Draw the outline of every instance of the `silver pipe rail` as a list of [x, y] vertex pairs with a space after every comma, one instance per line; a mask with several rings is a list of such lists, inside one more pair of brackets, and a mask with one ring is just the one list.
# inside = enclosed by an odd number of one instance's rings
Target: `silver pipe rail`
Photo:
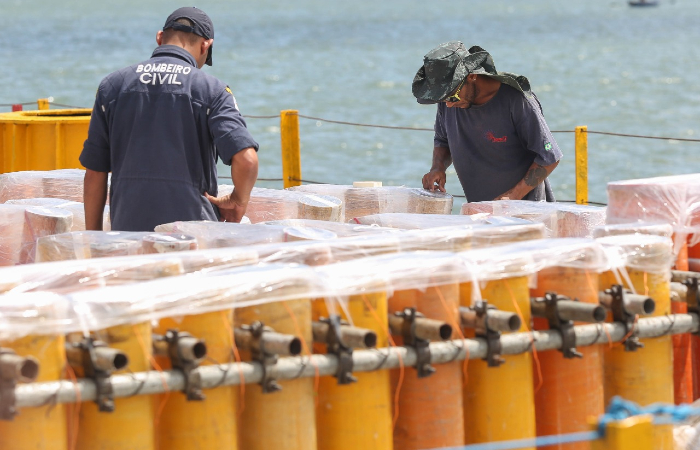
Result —
[[[17, 408], [36, 407], [54, 403], [75, 403], [79, 394], [80, 401], [90, 401], [96, 398], [95, 384], [89, 379], [80, 379], [75, 383], [68, 381], [44, 382], [18, 385], [15, 390]], [[180, 371], [171, 370], [161, 372], [153, 371], [130, 374], [113, 375], [110, 380], [115, 398], [157, 394], [169, 391], [182, 391], [185, 386], [185, 378]], [[273, 370], [277, 380], [290, 380], [302, 377], [327, 376], [335, 374], [338, 369], [338, 359], [334, 354], [315, 354], [309, 357], [284, 357], [267, 370]], [[243, 362], [199, 367], [203, 389], [237, 385], [241, 383], [259, 383], [263, 377], [262, 364], [255, 362]], [[352, 355], [354, 372], [365, 372], [412, 366], [416, 364], [416, 351], [409, 347], [387, 348], [355, 351]], [[700, 328], [700, 320], [696, 313], [671, 315], [639, 319], [636, 325], [639, 338], [651, 338], [674, 334], [698, 332]], [[430, 342], [431, 364], [440, 364], [467, 359], [481, 359], [487, 356], [487, 344], [483, 338]], [[562, 336], [555, 330], [507, 334], [501, 337], [503, 356], [530, 352], [533, 346], [537, 351], [555, 350], [562, 346]], [[608, 323], [580, 325], [574, 327], [578, 347], [622, 341], [628, 332], [625, 323]]]

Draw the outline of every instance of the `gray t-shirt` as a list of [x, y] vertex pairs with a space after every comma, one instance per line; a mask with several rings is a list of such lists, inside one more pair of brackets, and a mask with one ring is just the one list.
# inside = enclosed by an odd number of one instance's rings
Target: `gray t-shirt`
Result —
[[[533, 162], [545, 167], [560, 160], [562, 153], [544, 119], [539, 102], [533, 94], [526, 95], [503, 83], [495, 96], [487, 103], [467, 109], [447, 108], [445, 103], [439, 103], [436, 116], [434, 146], [449, 148], [458, 177], [468, 202], [490, 201], [511, 189], [523, 178]], [[546, 179], [526, 196], [523, 200], [554, 201]]]

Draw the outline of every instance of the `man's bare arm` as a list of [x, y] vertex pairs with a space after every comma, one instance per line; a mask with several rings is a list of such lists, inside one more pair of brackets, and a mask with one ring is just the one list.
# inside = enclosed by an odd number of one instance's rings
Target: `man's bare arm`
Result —
[[86, 169], [84, 181], [84, 189], [83, 194], [85, 217], [85, 224], [86, 230], [94, 230], [99, 231], [103, 230], [103, 217], [107, 194], [107, 186], [108, 172], [99, 172], [88, 169]]
[[235, 187], [232, 193], [226, 196], [216, 198], [206, 194], [207, 198], [215, 205], [219, 208], [220, 214], [223, 221], [239, 223], [246, 211], [250, 196], [258, 175], [258, 160], [257, 153], [254, 148], [250, 147], [243, 150], [235, 154], [231, 162], [231, 175], [232, 181]]
[[521, 181], [518, 182], [513, 188], [496, 198], [495, 200], [509, 199], [512, 200], [519, 200], [525, 197], [526, 195], [547, 178], [557, 166], [559, 162], [558, 161], [548, 166], [542, 166], [536, 163], [532, 164]]
[[424, 189], [432, 191], [436, 189], [441, 192], [445, 192], [446, 174], [446, 170], [452, 163], [452, 159], [450, 149], [447, 147], [434, 147], [432, 166], [430, 172], [429, 172], [423, 176], [422, 182]]

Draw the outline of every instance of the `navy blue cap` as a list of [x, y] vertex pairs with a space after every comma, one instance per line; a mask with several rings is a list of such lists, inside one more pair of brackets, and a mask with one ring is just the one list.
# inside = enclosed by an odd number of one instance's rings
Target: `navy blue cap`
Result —
[[[182, 7], [170, 14], [166, 20], [163, 30], [170, 29], [191, 33], [193, 33], [206, 39], [214, 39], [214, 29], [212, 21], [204, 11], [195, 7]], [[205, 64], [212, 66], [212, 57], [213, 43], [209, 48], [207, 58]], [[193, 23], [192, 27], [177, 22], [177, 20], [185, 18]]]

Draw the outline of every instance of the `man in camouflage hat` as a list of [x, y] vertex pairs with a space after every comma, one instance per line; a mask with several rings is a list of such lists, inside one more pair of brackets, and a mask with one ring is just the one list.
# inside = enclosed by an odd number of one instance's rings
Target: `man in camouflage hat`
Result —
[[422, 179], [424, 189], [445, 191], [446, 169], [453, 163], [468, 202], [508, 199], [514, 200], [555, 201], [547, 177], [558, 164], [562, 154], [544, 119], [541, 106], [526, 77], [504, 72], [498, 72], [490, 54], [478, 46], [473, 46], [468, 51], [460, 41], [453, 41], [442, 44], [428, 53], [412, 84], [412, 92], [420, 104], [437, 104], [432, 168]]

